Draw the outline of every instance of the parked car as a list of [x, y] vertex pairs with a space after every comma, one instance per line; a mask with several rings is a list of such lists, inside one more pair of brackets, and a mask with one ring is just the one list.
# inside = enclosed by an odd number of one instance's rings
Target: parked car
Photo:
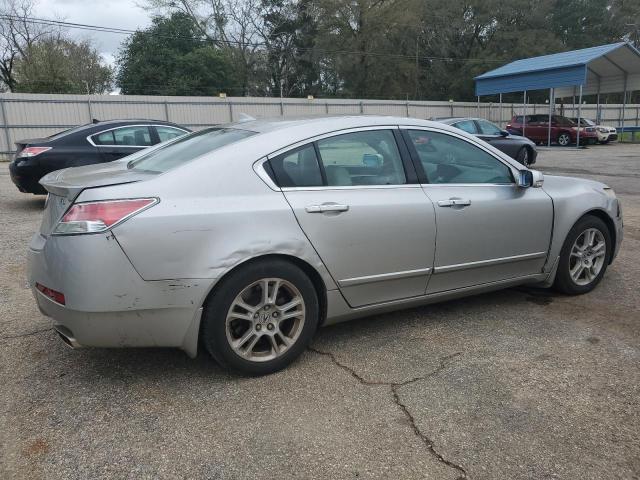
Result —
[[[523, 126], [523, 115], [513, 117], [510, 123], [506, 125], [507, 130], [512, 134], [523, 135], [537, 143], [546, 143], [548, 140], [548, 130], [549, 118], [548, 114], [526, 115], [526, 122]], [[567, 117], [553, 114], [551, 128], [551, 141], [561, 146], [568, 146], [577, 142], [578, 125]], [[597, 142], [597, 134], [594, 127], [580, 127], [580, 145], [592, 144]]]
[[245, 374], [266, 374], [285, 367], [307, 348], [318, 326], [373, 314], [524, 284], [552, 287], [571, 295], [589, 292], [598, 284], [619, 250], [623, 235], [620, 205], [611, 187], [591, 180], [543, 175], [526, 167], [472, 135], [442, 123], [397, 117], [353, 116], [242, 122], [193, 133], [109, 164], [66, 169], [48, 174], [41, 182], [50, 193], [41, 226], [30, 242], [28, 277], [40, 310], [51, 318], [62, 339], [71, 346], [126, 347], [178, 347], [194, 357], [200, 344], [222, 365]]
[[189, 129], [169, 122], [146, 120], [113, 120], [109, 121], [97, 121], [61, 132], [49, 137], [16, 141], [17, 150], [14, 158], [9, 167], [11, 179], [21, 192], [37, 194], [46, 194], [45, 190], [38, 182], [46, 173], [65, 168], [113, 161], [153, 145], [189, 133]]
[[[587, 128], [591, 127], [595, 128], [598, 142], [602, 144], [606, 144], [611, 141], [615, 141], [618, 137], [617, 133], [617, 129], [614, 127], [603, 125], [599, 125], [592, 120], [584, 118], [580, 118], [580, 125]], [[571, 118], [571, 120], [577, 124], [577, 118]]]
[[441, 118], [437, 121], [453, 126], [476, 136], [502, 151], [522, 164], [527, 166], [535, 164], [537, 155], [537, 151], [535, 143], [525, 137], [510, 134], [508, 131], [502, 129], [493, 123], [481, 118]]

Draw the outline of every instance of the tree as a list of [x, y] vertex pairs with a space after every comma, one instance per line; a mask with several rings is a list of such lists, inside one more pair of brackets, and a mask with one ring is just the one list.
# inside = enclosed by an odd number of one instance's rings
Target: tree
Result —
[[135, 33], [122, 45], [117, 61], [119, 69], [116, 82], [123, 94], [201, 95], [213, 95], [219, 92], [242, 93], [237, 88], [232, 63], [225, 52], [211, 44], [189, 15], [175, 11], [169, 18], [155, 17], [151, 26], [146, 30]]
[[51, 35], [40, 39], [26, 48], [22, 56], [15, 62], [15, 83], [13, 91], [20, 92], [43, 93], [94, 94], [104, 93], [111, 88], [113, 73], [111, 68], [104, 64], [100, 55], [88, 40], [77, 42], [65, 38], [59, 35]]
[[54, 27], [30, 22], [29, 19], [32, 15], [35, 4], [35, 0], [4, 0], [0, 8], [0, 83], [4, 84], [11, 92], [16, 88], [15, 70], [16, 62], [21, 58], [25, 58], [27, 50], [33, 46], [38, 40], [57, 31]]

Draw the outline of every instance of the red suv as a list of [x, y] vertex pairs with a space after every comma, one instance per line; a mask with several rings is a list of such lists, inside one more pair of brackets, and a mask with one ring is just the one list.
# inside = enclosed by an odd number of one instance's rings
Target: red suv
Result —
[[[526, 124], [523, 126], [523, 115], [515, 116], [506, 126], [507, 131], [512, 134], [519, 135], [523, 135], [523, 129], [526, 137], [537, 143], [546, 143], [548, 139], [548, 124], [549, 118], [548, 114], [535, 114], [526, 116]], [[563, 116], [553, 115], [551, 126], [551, 141], [563, 146], [567, 146], [576, 143], [578, 130], [577, 124], [571, 120]], [[597, 133], [595, 127], [580, 127], [580, 145], [593, 144], [597, 142]]]

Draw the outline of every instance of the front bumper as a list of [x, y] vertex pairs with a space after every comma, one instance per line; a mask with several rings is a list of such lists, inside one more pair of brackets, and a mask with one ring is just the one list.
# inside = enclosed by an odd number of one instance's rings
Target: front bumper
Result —
[[[175, 347], [183, 349], [191, 356], [196, 355], [201, 306], [213, 280], [205, 279], [146, 281], [141, 278], [127, 258], [113, 235], [109, 232], [105, 234], [45, 237], [36, 233], [30, 242], [28, 254], [28, 278], [38, 306], [43, 314], [53, 319], [55, 328], [75, 346], [108, 347]], [[35, 288], [35, 282], [65, 294], [65, 305], [55, 302]]]

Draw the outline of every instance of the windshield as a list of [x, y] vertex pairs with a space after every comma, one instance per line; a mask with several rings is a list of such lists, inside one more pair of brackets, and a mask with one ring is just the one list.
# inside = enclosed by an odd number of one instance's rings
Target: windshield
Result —
[[129, 162], [127, 168], [162, 173], [194, 159], [202, 155], [256, 134], [255, 132], [230, 128], [211, 128], [186, 135]]

